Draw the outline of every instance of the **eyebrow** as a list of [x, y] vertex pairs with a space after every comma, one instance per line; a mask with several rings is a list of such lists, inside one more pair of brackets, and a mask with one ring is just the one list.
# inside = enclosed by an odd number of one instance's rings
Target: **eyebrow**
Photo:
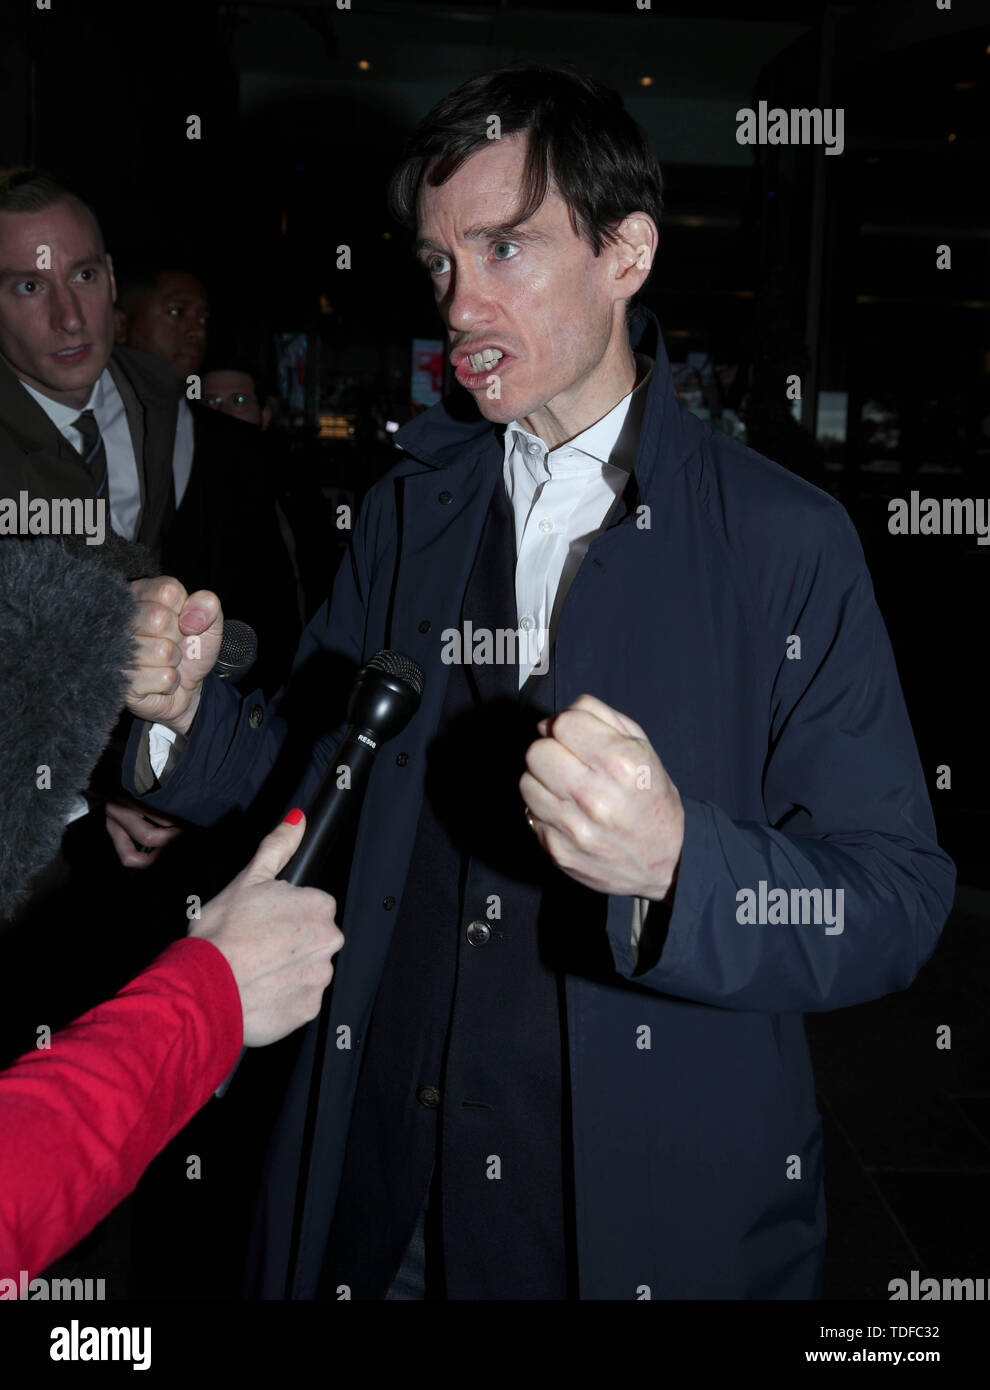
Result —
[[[49, 272], [40, 270], [35, 266], [30, 269], [0, 269], [0, 280], [14, 279], [37, 279]], [[71, 272], [90, 265], [104, 265], [104, 259], [98, 252], [91, 255], [85, 256], [74, 261], [67, 269]]]
[[[524, 224], [507, 222], [493, 225], [480, 224], [466, 229], [463, 235], [464, 239], [481, 241], [510, 240], [524, 242], [533, 242], [545, 239], [542, 234], [532, 230], [528, 231], [522, 230]], [[413, 255], [418, 258], [424, 250], [441, 254], [445, 254], [442, 248], [428, 239], [420, 237], [414, 242]]]

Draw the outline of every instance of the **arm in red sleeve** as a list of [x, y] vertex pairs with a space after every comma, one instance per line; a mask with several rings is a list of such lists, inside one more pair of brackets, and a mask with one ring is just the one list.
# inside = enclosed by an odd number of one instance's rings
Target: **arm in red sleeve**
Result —
[[15, 1278], [23, 1268], [33, 1277], [77, 1243], [135, 1187], [148, 1164], [205, 1103], [233, 1068], [243, 1043], [242, 1010], [236, 982], [224, 955], [205, 939], [189, 938], [174, 943], [110, 1001], [93, 1009], [53, 1037], [51, 1048], [26, 1054], [0, 1075], [0, 1279]]

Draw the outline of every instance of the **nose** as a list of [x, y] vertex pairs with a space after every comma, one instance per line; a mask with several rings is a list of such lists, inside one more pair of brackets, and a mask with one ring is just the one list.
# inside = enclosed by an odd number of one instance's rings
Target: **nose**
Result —
[[51, 297], [51, 324], [53, 329], [67, 333], [77, 333], [84, 325], [85, 321], [81, 305], [77, 297], [68, 286], [60, 285], [55, 288]]
[[480, 267], [476, 267], [469, 258], [453, 268], [447, 295], [441, 306], [449, 328], [463, 334], [491, 322], [494, 316], [494, 306], [483, 271]]

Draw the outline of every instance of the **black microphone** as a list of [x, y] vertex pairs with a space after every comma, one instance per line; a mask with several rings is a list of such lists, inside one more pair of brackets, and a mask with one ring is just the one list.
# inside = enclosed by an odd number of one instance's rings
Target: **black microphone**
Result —
[[[278, 878], [298, 886], [316, 881], [331, 849], [345, 831], [355, 823], [377, 748], [403, 730], [418, 708], [424, 687], [424, 673], [417, 663], [399, 652], [384, 650], [374, 656], [357, 674], [347, 708], [348, 728], [308, 810], [306, 829], [300, 846]], [[338, 769], [344, 766], [348, 772], [348, 786], [338, 786]]]
[[257, 634], [249, 625], [239, 620], [224, 619], [221, 646], [213, 671], [219, 679], [229, 679], [236, 682], [250, 670], [257, 658], [258, 644]]

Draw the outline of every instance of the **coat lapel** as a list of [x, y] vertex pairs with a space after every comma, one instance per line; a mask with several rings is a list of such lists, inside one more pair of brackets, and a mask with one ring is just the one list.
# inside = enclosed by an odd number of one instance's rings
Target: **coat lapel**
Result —
[[501, 663], [493, 659], [476, 663], [470, 660], [466, 634], [474, 636], [481, 628], [494, 635], [501, 630], [515, 633], [519, 630], [515, 596], [515, 534], [511, 508], [505, 493], [502, 471], [500, 470], [492, 491], [461, 612], [461, 626], [465, 639], [462, 650], [467, 675], [478, 701], [488, 703], [503, 695], [514, 700], [518, 698], [518, 656], [514, 639], [505, 652], [513, 659]]
[[77, 451], [72, 447], [38, 404], [9, 369], [0, 363], [0, 418], [21, 453], [23, 461], [17, 471], [21, 475], [10, 481], [26, 488], [33, 497], [90, 496], [93, 492], [92, 476]]
[[[385, 639], [386, 645], [400, 651], [421, 651], [423, 631], [441, 632], [458, 627], [467, 586], [472, 577], [493, 488], [501, 477], [502, 448], [493, 436], [488, 436], [476, 447], [465, 451], [460, 459], [443, 467], [403, 477], [399, 499], [399, 554], [393, 584], [394, 601], [389, 614]], [[435, 654], [426, 676], [426, 700], [435, 705], [435, 716], [439, 718], [448, 667], [441, 660], [442, 643], [430, 647]]]

